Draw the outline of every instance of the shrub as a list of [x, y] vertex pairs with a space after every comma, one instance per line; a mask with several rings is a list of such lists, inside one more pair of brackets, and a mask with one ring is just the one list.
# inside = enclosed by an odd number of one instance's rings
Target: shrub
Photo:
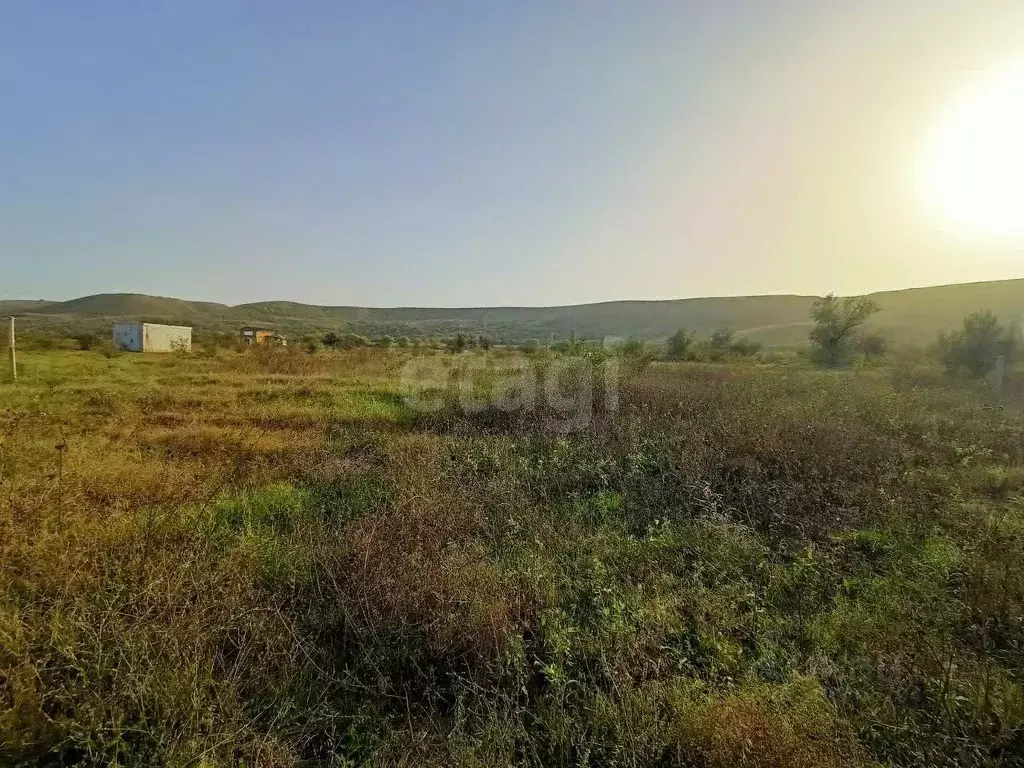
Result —
[[642, 354], [650, 348], [648, 344], [645, 340], [630, 336], [625, 340], [618, 343], [614, 349], [622, 356], [637, 356]]
[[[758, 353], [762, 347], [760, 343], [741, 338], [737, 339], [734, 332], [730, 329], [722, 329], [713, 333], [709, 340], [700, 345], [699, 356], [711, 362], [722, 362], [737, 357], [750, 357]], [[698, 352], [696, 348], [691, 353], [694, 359], [698, 357]]]
[[1011, 361], [1019, 343], [1018, 335], [1012, 327], [1000, 325], [998, 317], [990, 311], [974, 312], [964, 319], [962, 328], [949, 332], [940, 332], [936, 348], [937, 355], [948, 372], [953, 373], [965, 369], [976, 378], [984, 377], [994, 368], [999, 357]]
[[333, 349], [351, 349], [359, 347], [373, 346], [373, 342], [369, 339], [361, 335], [349, 332], [343, 333], [339, 333], [331, 331], [325, 334], [322, 338], [322, 344], [326, 347]]
[[447, 346], [450, 352], [455, 353], [459, 353], [471, 348], [474, 344], [474, 339], [468, 335], [462, 332], [458, 333], [447, 342]]
[[734, 332], [730, 329], [720, 329], [712, 334], [709, 341], [711, 347], [719, 350], [726, 351], [732, 346], [734, 339]]
[[744, 339], [738, 339], [733, 342], [730, 349], [733, 354], [740, 357], [751, 357], [757, 354], [761, 351], [762, 347], [761, 343]]
[[627, 362], [627, 367], [624, 372], [627, 376], [638, 375], [657, 357], [655, 350], [649, 343], [641, 339], [630, 337], [617, 348], [617, 353]]
[[95, 334], [89, 333], [85, 333], [74, 336], [74, 339], [79, 349], [83, 351], [88, 351], [94, 348], [99, 343], [99, 339]]
[[888, 346], [888, 342], [886, 338], [879, 333], [867, 332], [860, 335], [857, 339], [856, 345], [858, 350], [866, 359], [875, 360], [882, 358], [886, 353]]

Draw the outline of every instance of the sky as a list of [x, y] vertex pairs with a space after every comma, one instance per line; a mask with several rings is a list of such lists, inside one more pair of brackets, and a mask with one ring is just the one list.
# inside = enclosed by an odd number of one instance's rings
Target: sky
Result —
[[0, 0], [0, 297], [62, 300], [100, 292], [134, 292], [231, 303], [282, 299], [327, 305], [414, 306], [542, 305], [720, 295], [854, 293], [946, 283], [1024, 277], [1024, 240], [966, 232], [921, 203], [915, 170], [927, 137], [955, 94], [978, 73], [1024, 55], [1024, 4], [1018, 0], [455, 0], [295, 1], [177, 0], [161, 3]]

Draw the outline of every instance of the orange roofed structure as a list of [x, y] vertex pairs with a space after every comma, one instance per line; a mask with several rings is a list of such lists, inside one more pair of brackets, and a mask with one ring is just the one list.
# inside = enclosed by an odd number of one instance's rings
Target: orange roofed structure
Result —
[[267, 345], [279, 345], [283, 346], [287, 345], [287, 341], [285, 337], [273, 330], [269, 329], [254, 327], [244, 327], [240, 330], [243, 341], [248, 344]]

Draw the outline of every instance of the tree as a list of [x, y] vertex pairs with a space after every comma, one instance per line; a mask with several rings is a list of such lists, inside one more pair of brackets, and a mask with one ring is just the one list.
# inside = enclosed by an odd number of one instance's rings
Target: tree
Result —
[[691, 349], [694, 339], [694, 335], [684, 329], [680, 329], [668, 338], [666, 348], [666, 359], [678, 361], [691, 359], [692, 355]]
[[992, 311], [980, 311], [967, 316], [963, 322], [962, 328], [949, 332], [940, 332], [937, 346], [940, 359], [949, 372], [954, 373], [965, 368], [972, 376], [980, 378], [986, 375], [994, 368], [999, 357], [1003, 357], [1010, 361], [1019, 345], [1019, 338], [1014, 328], [1000, 325], [998, 318]]
[[856, 331], [872, 315], [879, 311], [878, 305], [868, 297], [848, 297], [842, 300], [830, 294], [815, 301], [810, 313], [815, 325], [810, 333], [811, 351], [812, 359], [819, 364], [830, 368], [841, 366], [848, 362], [856, 347]]
[[490, 336], [484, 334], [480, 334], [477, 339], [477, 346], [481, 349], [486, 351], [493, 347], [493, 341]]
[[341, 340], [339, 334], [333, 331], [329, 331], [323, 335], [322, 340], [323, 345], [329, 348], [335, 348], [340, 344]]

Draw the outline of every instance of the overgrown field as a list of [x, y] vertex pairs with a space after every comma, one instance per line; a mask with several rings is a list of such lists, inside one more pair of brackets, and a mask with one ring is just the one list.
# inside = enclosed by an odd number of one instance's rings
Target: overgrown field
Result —
[[407, 352], [365, 349], [350, 352], [140, 356], [55, 351], [24, 354], [19, 383], [0, 383], [0, 765], [695, 766], [1024, 765], [1024, 381], [1011, 379], [1002, 397], [923, 369], [815, 372], [794, 366], [655, 364], [622, 380], [617, 410], [599, 409], [584, 428], [568, 434], [548, 428], [550, 413], [411, 409], [398, 384]]

